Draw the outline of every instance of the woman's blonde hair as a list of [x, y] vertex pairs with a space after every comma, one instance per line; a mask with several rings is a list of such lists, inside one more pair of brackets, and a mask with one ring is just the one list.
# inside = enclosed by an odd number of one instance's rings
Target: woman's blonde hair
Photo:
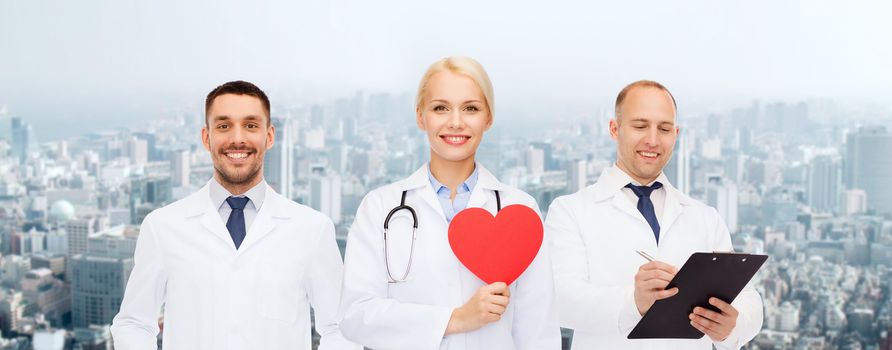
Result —
[[433, 63], [428, 69], [420, 81], [416, 98], [416, 109], [421, 110], [428, 92], [427, 86], [430, 80], [435, 74], [446, 71], [466, 76], [470, 78], [476, 83], [483, 93], [491, 121], [494, 116], [494, 98], [492, 85], [487, 73], [481, 64], [475, 60], [469, 57], [459, 56], [453, 56], [441, 59]]

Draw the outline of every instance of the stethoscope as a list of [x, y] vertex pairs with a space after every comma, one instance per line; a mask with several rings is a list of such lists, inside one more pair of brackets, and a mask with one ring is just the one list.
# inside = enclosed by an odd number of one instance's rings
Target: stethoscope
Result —
[[[385, 266], [388, 277], [388, 283], [398, 283], [407, 281], [413, 259], [415, 241], [417, 236], [418, 220], [415, 210], [410, 206], [405, 204], [407, 192], [403, 190], [400, 205], [393, 208], [388, 214], [385, 219], [383, 236], [384, 240], [384, 254]], [[395, 279], [392, 274], [389, 263], [387, 236], [390, 221], [392, 216], [400, 210], [407, 210], [411, 213], [413, 222], [412, 240], [410, 246], [410, 252], [408, 262], [404, 273], [401, 278]], [[494, 190], [498, 213], [501, 209], [501, 204], [500, 195], [498, 190]]]

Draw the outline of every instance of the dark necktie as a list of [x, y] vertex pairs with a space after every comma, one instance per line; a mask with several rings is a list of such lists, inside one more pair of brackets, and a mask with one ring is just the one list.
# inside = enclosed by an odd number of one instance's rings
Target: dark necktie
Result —
[[246, 235], [245, 221], [244, 208], [249, 200], [247, 197], [228, 197], [226, 200], [232, 210], [227, 221], [226, 226], [237, 250], [239, 248]]
[[653, 203], [650, 198], [650, 195], [653, 191], [662, 187], [661, 182], [655, 182], [650, 186], [637, 186], [630, 183], [624, 187], [629, 188], [638, 196], [637, 208], [650, 226], [654, 234], [656, 241], [659, 242], [660, 228], [658, 220], [657, 220]]

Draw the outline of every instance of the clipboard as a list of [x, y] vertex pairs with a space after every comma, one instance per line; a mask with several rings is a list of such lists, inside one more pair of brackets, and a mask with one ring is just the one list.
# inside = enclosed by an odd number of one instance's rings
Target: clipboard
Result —
[[678, 294], [655, 302], [626, 338], [631, 339], [673, 338], [680, 339], [699, 339], [705, 335], [690, 325], [689, 315], [697, 305], [718, 312], [717, 308], [708, 303], [709, 297], [716, 297], [729, 303], [734, 300], [765, 262], [769, 256], [738, 253], [705, 253], [699, 252], [691, 255], [665, 289], [679, 288]]

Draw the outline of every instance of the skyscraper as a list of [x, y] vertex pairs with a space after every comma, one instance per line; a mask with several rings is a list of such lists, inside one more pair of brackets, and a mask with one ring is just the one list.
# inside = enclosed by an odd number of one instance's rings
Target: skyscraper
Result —
[[558, 170], [558, 166], [553, 156], [553, 148], [551, 142], [531, 142], [530, 145], [534, 148], [542, 150], [544, 159], [544, 170]]
[[34, 150], [36, 143], [33, 131], [32, 126], [20, 118], [11, 118], [11, 143], [13, 154], [18, 158], [20, 163], [23, 163], [27, 158], [30, 153]]
[[706, 188], [706, 201], [708, 205], [715, 207], [719, 214], [725, 221], [731, 233], [736, 232], [738, 227], [738, 203], [737, 196], [738, 194], [737, 187], [734, 183], [719, 176], [710, 176]]
[[669, 181], [680, 191], [687, 194], [690, 190], [690, 183], [691, 173], [690, 158], [691, 154], [686, 129], [682, 129], [676, 140], [672, 157], [663, 170]]
[[568, 193], [574, 193], [585, 187], [587, 184], [587, 165], [585, 160], [573, 160], [568, 163]]
[[888, 154], [892, 147], [892, 134], [883, 126], [873, 126], [869, 127], [860, 127], [856, 132], [848, 134], [846, 138], [845, 179], [848, 189], [863, 189], [867, 195], [868, 210], [873, 210], [880, 214], [892, 214], [892, 188], [889, 184], [889, 179], [892, 179], [892, 157]]
[[545, 170], [545, 153], [543, 149], [533, 147], [529, 147], [525, 154], [525, 162], [528, 170], [532, 176], [536, 177], [541, 175]]
[[191, 172], [190, 154], [189, 150], [177, 150], [172, 152], [171, 158], [172, 180], [172, 186], [177, 187], [185, 186], [189, 185]]
[[133, 258], [110, 257], [98, 255], [84, 254], [73, 255], [70, 262], [72, 273], [71, 279], [72, 285], [72, 319], [74, 327], [86, 327], [90, 325], [110, 324], [120, 307], [127, 281], [133, 268]]
[[159, 176], [145, 177], [133, 176], [131, 180], [130, 200], [129, 204], [131, 213], [131, 224], [140, 224], [145, 215], [152, 210], [160, 207], [170, 202], [172, 198], [172, 181], [171, 177], [163, 177]]
[[292, 186], [292, 175], [293, 171], [292, 162], [292, 150], [293, 146], [289, 126], [289, 119], [272, 118], [271, 121], [275, 128], [275, 141], [272, 148], [266, 151], [264, 159], [264, 178], [269, 185], [279, 193], [289, 199], [293, 197]]
[[148, 143], [146, 140], [134, 137], [126, 142], [128, 157], [132, 164], [144, 164], [148, 161], [149, 153]]
[[336, 226], [341, 220], [341, 179], [338, 174], [321, 172], [323, 173], [312, 174], [310, 182], [310, 197], [309, 206], [320, 211], [330, 217]]
[[838, 207], [841, 181], [841, 162], [837, 157], [827, 156], [816, 156], [810, 164], [808, 172], [808, 203], [814, 210], [822, 212], [836, 212]]
[[95, 224], [95, 218], [73, 219], [64, 224], [68, 240], [68, 255], [71, 256], [84, 253], [87, 251], [87, 241], [89, 237], [93, 235]]
[[94, 237], [89, 239], [87, 251], [82, 254], [72, 255], [70, 263], [71, 267], [72, 317], [74, 327], [87, 327], [91, 325], [110, 324], [120, 307], [127, 281], [134, 266], [133, 256], [138, 235], [138, 231], [133, 227], [119, 226], [99, 233]]

